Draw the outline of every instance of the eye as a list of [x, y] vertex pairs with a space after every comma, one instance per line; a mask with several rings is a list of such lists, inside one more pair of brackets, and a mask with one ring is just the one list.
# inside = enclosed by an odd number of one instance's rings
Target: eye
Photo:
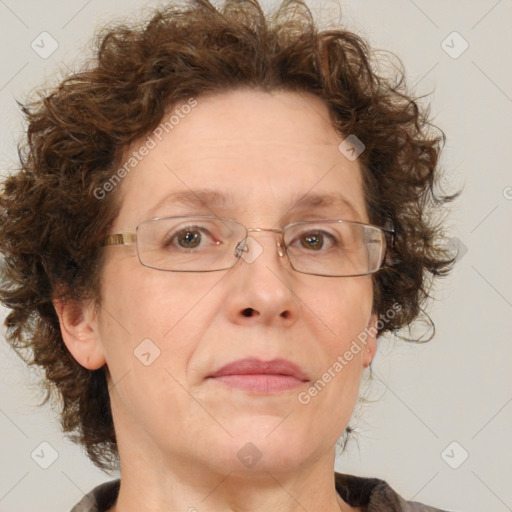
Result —
[[313, 232], [305, 233], [300, 236], [300, 241], [301, 247], [315, 251], [317, 251], [327, 248], [324, 246], [328, 243], [330, 244], [330, 248], [338, 244], [336, 238], [331, 234], [327, 232], [323, 231], [315, 231]]
[[166, 234], [162, 243], [163, 248], [167, 249], [178, 248], [192, 250], [204, 246], [204, 237], [208, 238], [212, 241], [212, 245], [217, 245], [222, 242], [214, 239], [213, 235], [208, 230], [203, 227], [195, 226], [189, 226], [182, 229], [171, 231]]
[[179, 232], [174, 238], [177, 240], [178, 245], [185, 248], [194, 248], [198, 246], [201, 242], [202, 236], [201, 232], [197, 230], [193, 231], [189, 230]]

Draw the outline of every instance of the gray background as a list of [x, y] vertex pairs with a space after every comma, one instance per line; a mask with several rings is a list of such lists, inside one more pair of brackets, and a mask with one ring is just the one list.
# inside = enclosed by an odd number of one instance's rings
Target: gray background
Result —
[[[456, 271], [438, 287], [437, 301], [429, 309], [437, 327], [435, 339], [423, 346], [409, 345], [394, 339], [382, 339], [374, 367], [370, 402], [357, 408], [358, 438], [337, 461], [337, 471], [384, 478], [406, 498], [461, 511], [512, 511], [512, 436], [511, 333], [512, 329], [511, 254], [512, 185], [510, 138], [512, 131], [512, 75], [510, 67], [512, 0], [434, 1], [416, 0], [308, 1], [315, 12], [321, 5], [326, 9], [323, 19], [336, 19], [341, 4], [345, 26], [368, 38], [374, 46], [396, 52], [404, 62], [410, 83], [416, 85], [418, 94], [433, 92], [431, 104], [436, 123], [446, 132], [448, 139], [442, 162], [447, 171], [445, 186], [450, 190], [464, 186], [464, 192], [450, 216], [449, 230], [453, 245], [461, 251]], [[38, 391], [36, 376], [27, 370], [3, 342], [0, 347], [0, 427], [1, 431], [0, 508], [1, 512], [66, 511], [95, 485], [112, 477], [94, 469], [80, 449], [63, 438], [55, 416], [49, 408], [37, 409]], [[77, 55], [87, 44], [98, 24], [129, 14], [135, 20], [143, 7], [159, 4], [137, 0], [67, 0], [47, 2], [32, 0], [0, 0], [2, 62], [0, 84], [2, 170], [12, 167], [16, 157], [15, 146], [23, 127], [14, 99], [23, 99], [44, 80], [57, 81], [67, 67], [79, 63], [85, 54]], [[50, 56], [39, 55], [52, 48], [50, 39], [41, 40], [43, 30], [49, 33], [59, 46]], [[39, 466], [52, 462], [53, 449], [58, 457], [46, 470]], [[31, 48], [32, 41], [39, 45], [39, 54]], [[465, 40], [469, 46], [461, 55]]]

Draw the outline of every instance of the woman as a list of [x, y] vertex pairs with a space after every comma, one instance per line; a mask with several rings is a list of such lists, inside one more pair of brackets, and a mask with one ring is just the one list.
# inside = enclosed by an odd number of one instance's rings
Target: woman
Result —
[[441, 247], [442, 231], [428, 219], [429, 209], [452, 198], [434, 195], [442, 134], [432, 132], [428, 119], [403, 87], [375, 73], [364, 41], [343, 29], [319, 32], [302, 2], [285, 2], [275, 16], [266, 18], [256, 1], [227, 2], [220, 13], [205, 0], [196, 0], [184, 8], [170, 7], [156, 13], [146, 25], [114, 28], [102, 36], [93, 65], [69, 78], [40, 102], [23, 107], [29, 123], [21, 171], [2, 183], [0, 242], [5, 261], [2, 301], [11, 311], [6, 321], [10, 343], [46, 371], [48, 388], [63, 400], [62, 424], [100, 469], [120, 467], [121, 479], [92, 490], [72, 511], [255, 510], [275, 511], [438, 510], [404, 500], [384, 481], [334, 473], [335, 445], [346, 431], [358, 394], [361, 376], [376, 354], [378, 336], [410, 324], [419, 314], [433, 277], [448, 273], [452, 261]]

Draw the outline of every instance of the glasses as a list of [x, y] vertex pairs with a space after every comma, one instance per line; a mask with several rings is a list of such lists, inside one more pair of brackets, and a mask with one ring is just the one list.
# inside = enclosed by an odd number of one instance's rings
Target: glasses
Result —
[[301, 273], [323, 276], [341, 277], [373, 274], [381, 268], [386, 254], [388, 237], [394, 237], [394, 230], [354, 221], [334, 220], [304, 221], [290, 224], [281, 229], [248, 228], [234, 220], [215, 216], [175, 216], [146, 220], [138, 225], [135, 233], [118, 233], [106, 237], [102, 246], [128, 245], [135, 244], [140, 263], [147, 267], [163, 271], [186, 272], [208, 272], [231, 269], [241, 258], [252, 263], [262, 250], [259, 244], [249, 243], [248, 232], [267, 231], [281, 234], [277, 246], [280, 257], [287, 255], [292, 268]]

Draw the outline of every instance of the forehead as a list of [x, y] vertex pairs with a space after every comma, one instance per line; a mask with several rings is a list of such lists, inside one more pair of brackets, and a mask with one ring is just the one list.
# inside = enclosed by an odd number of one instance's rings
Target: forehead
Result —
[[[332, 125], [326, 103], [320, 98], [310, 93], [297, 91], [264, 91], [248, 88], [241, 88], [221, 93], [203, 95], [196, 98], [197, 103], [186, 116], [180, 115], [179, 126], [187, 125], [194, 130], [195, 135], [205, 141], [210, 140], [215, 141], [226, 136], [228, 141], [235, 138], [244, 138], [249, 142], [252, 137], [259, 138], [267, 136], [269, 132], [279, 131], [281, 141], [300, 143], [327, 144], [336, 143], [337, 137]], [[169, 114], [186, 108], [189, 100], [179, 103], [169, 110]], [[245, 127], [243, 132], [232, 132], [233, 128]], [[175, 130], [181, 132], [180, 136], [186, 136], [183, 130]], [[296, 127], [296, 122], [300, 122], [300, 131]]]
[[268, 213], [293, 206], [302, 208], [336, 206], [349, 202], [364, 217], [364, 201], [359, 163], [345, 158], [337, 148], [344, 137], [338, 134], [331, 124], [327, 108], [320, 98], [307, 94], [286, 92], [265, 93], [260, 91], [242, 90], [197, 99], [197, 105], [172, 126], [164, 124], [170, 116], [179, 112], [180, 104], [167, 113], [158, 129], [145, 138], [135, 142], [126, 152], [126, 159], [151, 139], [153, 148], [142, 158], [122, 182], [122, 207], [120, 215], [141, 220], [150, 213], [158, 215], [158, 205], [181, 202], [182, 206], [200, 201], [214, 207], [232, 207], [240, 210], [256, 208]]

